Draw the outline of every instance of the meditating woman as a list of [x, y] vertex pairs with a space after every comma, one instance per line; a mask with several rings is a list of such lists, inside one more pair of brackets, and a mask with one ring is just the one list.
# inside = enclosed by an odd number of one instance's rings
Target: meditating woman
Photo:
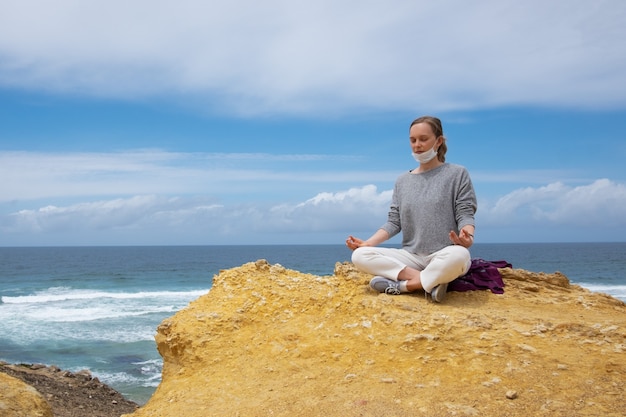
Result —
[[[392, 294], [397, 294], [422, 290], [431, 295], [433, 301], [440, 302], [444, 299], [448, 283], [467, 272], [471, 264], [469, 248], [474, 242], [474, 217], [477, 207], [475, 192], [468, 172], [464, 167], [444, 162], [447, 146], [441, 122], [437, 117], [425, 116], [413, 121], [410, 126], [409, 137], [413, 155], [419, 164], [417, 168], [401, 175], [396, 181], [387, 222], [370, 237], [366, 241], [350, 235], [345, 242], [353, 250], [352, 261], [358, 269], [376, 276], [370, 282], [370, 286], [377, 291]], [[398, 233], [402, 231], [402, 248], [377, 247]]]

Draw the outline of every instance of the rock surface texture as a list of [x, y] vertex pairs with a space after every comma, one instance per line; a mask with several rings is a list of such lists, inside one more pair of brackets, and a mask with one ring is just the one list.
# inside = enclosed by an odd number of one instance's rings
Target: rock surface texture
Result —
[[0, 417], [53, 417], [118, 417], [122, 414], [129, 413], [137, 409], [137, 404], [124, 398], [121, 394], [92, 376], [87, 370], [75, 373], [62, 370], [55, 366], [47, 366], [39, 364], [28, 365], [24, 364], [13, 365], [0, 362]]
[[442, 305], [426, 300], [423, 293], [395, 296], [375, 293], [368, 288], [369, 275], [359, 273], [351, 264], [337, 264], [333, 276], [313, 276], [259, 261], [223, 271], [215, 277], [212, 290], [158, 326], [157, 346], [164, 359], [163, 381], [147, 404], [133, 413], [132, 417], [284, 416], [625, 416], [624, 396], [626, 381], [626, 305], [619, 300], [572, 285], [562, 273], [546, 274], [506, 268], [501, 270], [506, 286], [503, 296], [486, 291], [450, 292]]
[[0, 415], [4, 417], [53, 417], [52, 409], [40, 393], [36, 389], [21, 380], [0, 372]]

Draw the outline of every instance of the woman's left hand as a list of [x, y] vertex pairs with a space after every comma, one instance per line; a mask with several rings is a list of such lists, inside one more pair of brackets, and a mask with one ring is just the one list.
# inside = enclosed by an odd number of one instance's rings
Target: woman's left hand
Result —
[[473, 228], [468, 227], [462, 229], [458, 235], [454, 231], [450, 231], [449, 235], [450, 239], [454, 244], [463, 246], [467, 248], [473, 245], [474, 239], [473, 232], [474, 232]]

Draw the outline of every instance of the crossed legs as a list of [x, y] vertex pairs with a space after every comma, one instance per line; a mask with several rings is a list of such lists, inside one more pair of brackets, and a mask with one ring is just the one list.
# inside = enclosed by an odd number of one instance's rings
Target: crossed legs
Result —
[[402, 249], [378, 247], [362, 247], [355, 249], [352, 255], [352, 262], [360, 270], [367, 273], [380, 276], [397, 281], [406, 281], [406, 291], [410, 292], [422, 289], [429, 293], [438, 285], [448, 283], [467, 272], [471, 264], [470, 252], [464, 246], [452, 245], [426, 256], [419, 256]]

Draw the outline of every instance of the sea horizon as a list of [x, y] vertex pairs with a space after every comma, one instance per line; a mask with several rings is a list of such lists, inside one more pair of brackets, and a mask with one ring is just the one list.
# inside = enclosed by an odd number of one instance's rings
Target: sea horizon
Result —
[[[248, 243], [244, 244], [232, 243], [215, 244], [211, 243], [201, 244], [75, 244], [31, 245], [0, 245], [0, 249], [5, 248], [56, 248], [103, 247], [195, 247], [218, 246], [313, 246], [344, 246], [345, 244], [341, 242], [337, 243]], [[626, 243], [626, 240], [622, 241], [600, 240], [584, 240], [580, 241], [532, 241], [500, 242], [484, 242], [480, 241], [473, 244], [475, 245], [515, 245], [566, 244], [619, 244]], [[400, 246], [400, 242], [391, 242], [387, 241], [380, 246]]]

